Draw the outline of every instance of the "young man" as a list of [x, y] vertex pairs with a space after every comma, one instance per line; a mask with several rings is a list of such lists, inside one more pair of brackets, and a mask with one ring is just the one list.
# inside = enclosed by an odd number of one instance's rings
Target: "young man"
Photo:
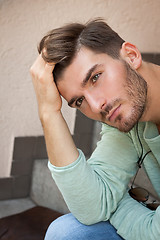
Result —
[[[40, 54], [31, 68], [31, 73], [38, 103], [40, 119], [43, 127], [49, 159], [49, 168], [72, 214], [66, 215], [52, 223], [46, 234], [46, 240], [51, 239], [120, 239], [139, 240], [160, 239], [160, 207], [153, 206], [155, 210], [151, 210], [134, 199], [141, 200], [138, 192], [128, 191], [128, 184], [138, 169], [137, 163], [143, 166], [157, 193], [158, 198], [160, 194], [160, 113], [159, 109], [160, 101], [159, 95], [160, 83], [160, 66], [142, 61], [140, 51], [133, 44], [126, 42], [104, 22], [100, 20], [94, 20], [85, 25], [79, 24], [71, 24], [51, 31], [40, 41], [39, 48]], [[86, 161], [82, 151], [76, 148], [61, 112], [62, 101], [60, 95], [66, 99], [69, 106], [77, 108], [88, 117], [102, 122], [102, 138], [90, 159]], [[140, 190], [143, 199], [145, 194]]]

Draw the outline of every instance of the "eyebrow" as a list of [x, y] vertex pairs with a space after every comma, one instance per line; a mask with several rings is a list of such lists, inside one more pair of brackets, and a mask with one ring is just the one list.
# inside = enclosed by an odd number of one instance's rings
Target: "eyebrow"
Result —
[[68, 106], [72, 107], [73, 104], [78, 97], [74, 97], [68, 102]]
[[89, 80], [93, 72], [97, 67], [98, 66], [100, 65], [96, 64], [94, 65], [90, 68], [86, 74], [86, 75], [82, 82], [81, 86], [84, 87], [85, 87]]
[[[81, 84], [81, 87], [84, 88], [88, 82], [93, 72], [97, 67], [98, 66], [100, 65], [98, 64], [93, 65], [91, 68], [90, 68], [86, 74], [86, 75]], [[73, 104], [78, 97], [76, 96], [72, 98], [68, 103], [68, 104], [71, 108]]]

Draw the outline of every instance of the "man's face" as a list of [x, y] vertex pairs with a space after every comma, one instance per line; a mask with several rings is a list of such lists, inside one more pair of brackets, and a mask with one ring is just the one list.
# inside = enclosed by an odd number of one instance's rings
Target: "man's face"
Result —
[[65, 98], [69, 105], [69, 106], [77, 108], [89, 118], [100, 121], [117, 128], [121, 131], [127, 132], [132, 129], [132, 128], [142, 116], [145, 109], [147, 90], [146, 81], [134, 71], [130, 67], [125, 61], [114, 59], [106, 54], [98, 54], [83, 47], [77, 54], [73, 61], [65, 70], [61, 78], [57, 82], [57, 86], [61, 95]]

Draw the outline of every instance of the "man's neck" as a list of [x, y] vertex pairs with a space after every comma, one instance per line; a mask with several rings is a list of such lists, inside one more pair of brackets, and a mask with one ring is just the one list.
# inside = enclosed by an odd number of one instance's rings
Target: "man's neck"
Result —
[[158, 127], [159, 133], [160, 131], [160, 66], [154, 64], [143, 62], [141, 66], [138, 70], [138, 71], [146, 81], [148, 86], [147, 99], [147, 103], [146, 110], [143, 117], [142, 116], [142, 121], [150, 121], [155, 123]]
[[157, 125], [157, 128], [160, 135], [160, 125]]

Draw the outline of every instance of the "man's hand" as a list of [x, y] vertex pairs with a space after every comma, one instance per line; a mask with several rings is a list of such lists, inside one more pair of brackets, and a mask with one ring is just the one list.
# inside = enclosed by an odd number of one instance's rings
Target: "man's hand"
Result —
[[46, 113], [50, 115], [51, 113], [58, 112], [61, 110], [62, 105], [62, 101], [57, 88], [54, 82], [53, 75], [54, 66], [56, 66], [52, 63], [47, 63], [45, 62], [40, 54], [32, 66], [30, 70], [35, 91], [37, 99], [39, 110], [39, 114], [41, 121], [45, 117]]

